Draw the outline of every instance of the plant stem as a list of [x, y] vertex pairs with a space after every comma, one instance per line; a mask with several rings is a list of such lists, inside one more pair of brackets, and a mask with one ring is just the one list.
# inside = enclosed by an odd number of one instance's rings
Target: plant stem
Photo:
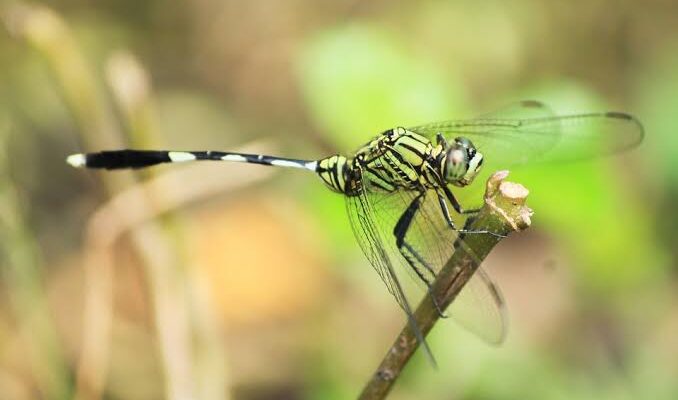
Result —
[[[486, 230], [500, 235], [485, 234], [461, 235], [454, 244], [456, 250], [437, 276], [432, 288], [432, 294], [444, 310], [451, 304], [479, 266], [482, 261], [502, 238], [514, 231], [524, 230], [529, 227], [532, 211], [524, 204], [529, 191], [521, 185], [503, 181], [508, 175], [508, 171], [500, 171], [491, 176], [487, 182], [484, 206], [466, 228], [470, 230]], [[364, 388], [359, 398], [363, 400], [382, 399], [386, 397], [400, 375], [403, 369], [419, 345], [410, 324], [406, 324], [386, 354], [381, 363]], [[414, 318], [425, 337], [440, 317], [430, 296], [425, 296], [414, 313]]]

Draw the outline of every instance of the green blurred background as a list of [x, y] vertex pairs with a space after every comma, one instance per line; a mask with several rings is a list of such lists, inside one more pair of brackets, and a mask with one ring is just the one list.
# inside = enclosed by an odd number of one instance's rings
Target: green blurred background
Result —
[[244, 165], [201, 165], [160, 167], [146, 173], [100, 173], [70, 169], [63, 160], [69, 153], [107, 148], [237, 149], [310, 159], [352, 150], [383, 129], [481, 114], [517, 99], [537, 99], [549, 103], [557, 112], [628, 111], [645, 123], [646, 140], [638, 150], [618, 157], [582, 164], [515, 170], [510, 177], [531, 189], [529, 203], [536, 212], [532, 229], [503, 241], [484, 264], [504, 291], [512, 321], [508, 341], [493, 349], [448, 320], [437, 324], [429, 339], [441, 367], [435, 371], [417, 353], [392, 392], [392, 399], [678, 399], [678, 278], [676, 269], [678, 168], [678, 3], [669, 1], [479, 2], [293, 1], [57, 0], [46, 5], [4, 0], [0, 2], [0, 208], [0, 398], [213, 399], [339, 399], [356, 397], [404, 322], [403, 315], [354, 242], [341, 197], [330, 193], [312, 174]]

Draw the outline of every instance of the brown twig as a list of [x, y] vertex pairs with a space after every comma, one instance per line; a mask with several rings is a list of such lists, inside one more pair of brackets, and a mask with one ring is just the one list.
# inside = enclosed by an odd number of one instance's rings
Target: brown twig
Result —
[[[487, 182], [485, 204], [477, 216], [467, 228], [471, 230], [487, 230], [505, 236], [512, 232], [526, 229], [530, 224], [531, 211], [524, 203], [529, 192], [522, 185], [503, 181], [508, 175], [508, 171], [501, 171], [492, 175]], [[451, 304], [483, 260], [500, 240], [501, 236], [485, 234], [463, 236], [463, 241], [459, 240], [455, 244], [456, 251], [441, 270], [433, 285], [432, 291], [438, 303], [444, 310]], [[406, 324], [377, 369], [364, 388], [359, 398], [365, 400], [383, 399], [390, 391], [404, 367], [419, 345], [410, 324]], [[413, 315], [424, 336], [428, 334], [440, 317], [429, 295], [425, 296]]]

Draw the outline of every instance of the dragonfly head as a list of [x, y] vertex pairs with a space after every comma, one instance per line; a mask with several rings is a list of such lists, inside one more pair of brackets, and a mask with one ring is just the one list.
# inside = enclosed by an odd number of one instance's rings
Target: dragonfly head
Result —
[[471, 183], [482, 167], [483, 159], [483, 155], [477, 151], [474, 145], [469, 139], [462, 137], [457, 137], [450, 145], [446, 152], [446, 160], [443, 168], [443, 172], [446, 182], [456, 186], [462, 187]]

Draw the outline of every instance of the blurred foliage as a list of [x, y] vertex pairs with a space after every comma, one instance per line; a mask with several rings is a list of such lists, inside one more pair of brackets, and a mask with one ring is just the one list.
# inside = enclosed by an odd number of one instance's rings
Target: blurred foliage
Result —
[[[511, 170], [511, 179], [527, 185], [535, 213], [533, 230], [503, 243], [486, 263], [503, 289], [513, 321], [506, 345], [492, 349], [450, 323], [438, 324], [430, 338], [441, 368], [433, 372], [417, 354], [392, 394], [392, 398], [516, 399], [672, 399], [678, 397], [678, 307], [676, 265], [678, 172], [678, 110], [677, 5], [670, 2], [617, 3], [601, 0], [575, 3], [439, 1], [409, 3], [212, 1], [54, 1], [47, 7], [7, 0], [0, 2], [0, 121], [3, 167], [0, 202], [3, 230], [0, 324], [0, 392], [5, 399], [65, 398], [72, 387], [84, 394], [79, 367], [88, 349], [83, 338], [91, 281], [87, 260], [111, 231], [92, 229], [107, 199], [150, 179], [169, 177], [175, 168], [160, 168], [152, 175], [97, 174], [69, 169], [62, 160], [68, 153], [127, 145], [181, 149], [233, 149], [262, 137], [274, 142], [282, 156], [316, 158], [335, 152], [349, 153], [384, 129], [481, 114], [518, 99], [542, 99], [559, 113], [618, 110], [636, 114], [646, 128], [646, 141], [634, 153], [581, 163]], [[275, 179], [259, 180], [251, 166], [209, 166], [172, 186], [130, 204], [105, 227], [117, 227], [130, 217], [213, 180], [245, 182], [205, 200], [197, 195], [152, 223], [126, 227], [103, 252], [114, 264], [102, 287], [111, 287], [110, 337], [103, 342], [110, 355], [102, 370], [103, 398], [179, 398], [185, 389], [199, 398], [350, 398], [356, 395], [403, 322], [401, 313], [354, 243], [341, 197], [328, 192], [315, 178], [296, 171], [276, 171]]]
[[448, 71], [443, 72], [428, 60], [420, 58], [405, 49], [399, 37], [377, 27], [353, 25], [324, 33], [309, 43], [301, 62], [301, 80], [312, 117], [325, 133], [342, 148], [357, 148], [379, 132], [389, 128], [395, 119], [405, 126], [414, 125], [418, 122], [439, 119], [441, 115], [461, 115], [464, 93], [462, 85], [454, 80], [455, 76]]

